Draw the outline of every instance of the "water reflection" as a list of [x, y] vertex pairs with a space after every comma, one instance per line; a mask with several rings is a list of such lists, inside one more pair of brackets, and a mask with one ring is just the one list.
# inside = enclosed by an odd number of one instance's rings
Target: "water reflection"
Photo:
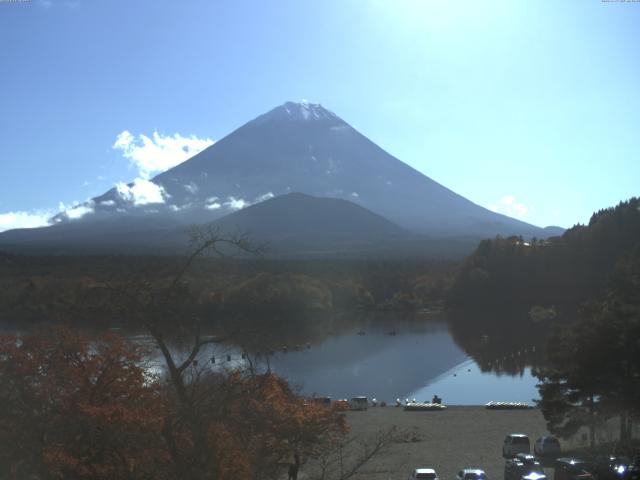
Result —
[[[284, 314], [268, 316], [229, 316], [209, 325], [205, 335], [215, 335], [225, 340], [205, 347], [197, 358], [198, 368], [219, 369], [252, 367], [263, 370], [268, 368], [286, 378], [305, 394], [347, 398], [358, 395], [365, 395], [389, 402], [408, 397], [424, 402], [437, 393], [447, 404], [477, 404], [489, 401], [529, 401], [537, 396], [536, 380], [530, 372], [542, 363], [544, 356], [542, 348], [548, 327], [516, 316], [493, 316], [481, 313], [459, 313], [419, 315], [375, 314], [350, 312], [339, 314]], [[122, 333], [150, 349], [150, 369], [162, 374], [165, 362], [151, 338], [143, 332], [123, 329]], [[189, 356], [190, 334], [176, 329], [171, 335], [171, 349], [177, 363]]]
[[305, 394], [346, 398], [357, 395], [365, 395], [389, 402], [406, 397], [424, 401], [437, 394], [450, 404], [479, 404], [490, 400], [513, 401], [529, 401], [537, 396], [536, 379], [531, 374], [531, 368], [539, 365], [543, 358], [542, 347], [545, 329], [534, 326], [524, 332], [517, 319], [474, 316], [410, 315], [344, 313], [346, 314], [282, 315], [267, 317], [229, 317], [216, 326], [228, 333], [230, 341], [207, 348], [200, 356], [199, 362], [208, 362], [213, 369], [246, 367], [250, 359], [258, 359], [260, 369], [268, 368], [286, 378]]
[[447, 313], [447, 320], [452, 335], [457, 344], [477, 363], [483, 372], [521, 376], [532, 367], [536, 368], [544, 363], [544, 348], [545, 340], [549, 330], [548, 324], [532, 322], [526, 314], [516, 312], [511, 314], [505, 313], [498, 315], [488, 312], [454, 312]]

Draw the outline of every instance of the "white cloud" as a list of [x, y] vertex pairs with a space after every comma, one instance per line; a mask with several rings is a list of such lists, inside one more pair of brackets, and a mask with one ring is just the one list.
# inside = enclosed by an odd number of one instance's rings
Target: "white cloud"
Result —
[[185, 190], [192, 194], [192, 195], [196, 195], [199, 189], [197, 185], [193, 182], [188, 183], [190, 184], [184, 185]]
[[102, 206], [115, 206], [116, 202], [113, 200], [103, 200], [105, 201], [101, 201], [100, 204]]
[[36, 228], [50, 225], [50, 219], [52, 216], [52, 212], [48, 211], [44, 212], [35, 212], [15, 211], [17, 212], [0, 213], [0, 232], [13, 229], [22, 228]]
[[518, 201], [514, 195], [506, 195], [501, 198], [497, 204], [492, 204], [488, 206], [488, 209], [492, 211], [514, 217], [525, 217], [530, 211], [534, 210], [534, 206], [530, 206]]
[[79, 219], [85, 216], [85, 215], [94, 213], [93, 202], [91, 201], [85, 204], [73, 206], [72, 208], [66, 209], [64, 213], [65, 213], [68, 218], [74, 220]]
[[[58, 207], [60, 213], [65, 215], [68, 219], [75, 220], [84, 217], [85, 215], [94, 213], [95, 211], [94, 207], [95, 205], [93, 200], [89, 200], [82, 204], [76, 201], [73, 202], [71, 206], [67, 207], [63, 202], [59, 202]], [[57, 219], [55, 220], [59, 222], [61, 220]]]
[[508, 206], [513, 205], [515, 201], [515, 197], [512, 195], [506, 195], [505, 197], [504, 195], [500, 201], [500, 203], [501, 203]]
[[125, 130], [118, 135], [111, 148], [121, 151], [124, 157], [128, 159], [132, 165], [138, 169], [139, 175], [142, 179], [148, 179], [154, 174], [165, 171], [185, 161], [214, 143], [211, 139], [201, 139], [195, 136], [185, 137], [177, 133], [172, 136], [164, 136], [154, 131], [151, 138], [143, 134], [136, 136]]
[[171, 211], [176, 212], [187, 209], [188, 208], [192, 206], [192, 203], [186, 203], [184, 204], [179, 206], [174, 204], [168, 206], [168, 207]]
[[[261, 202], [272, 198], [275, 196], [272, 192], [268, 192], [264, 194], [257, 197], [252, 201], [248, 201], [241, 198], [237, 198], [233, 196], [227, 197], [227, 201], [221, 204], [231, 210], [239, 210], [244, 208]], [[220, 204], [216, 202], [217, 197], [212, 197], [207, 200], [208, 205], [205, 205], [207, 209], [211, 210], [220, 208]]]
[[223, 205], [228, 208], [232, 210], [238, 210], [246, 207], [252, 204], [248, 202], [243, 199], [236, 199], [236, 198], [232, 196], [231, 195]]
[[205, 201], [205, 208], [211, 210], [215, 210], [220, 209], [222, 205], [218, 202], [218, 197], [216, 196], [212, 196], [214, 197], [207, 198]]
[[254, 202], [252, 203], [259, 203], [270, 199], [274, 197], [274, 195], [272, 192], [268, 192], [256, 198]]
[[131, 202], [135, 205], [142, 205], [158, 203], [164, 203], [166, 198], [168, 197], [163, 187], [143, 178], [136, 178], [131, 186], [121, 182], [115, 185], [118, 193], [123, 200]]

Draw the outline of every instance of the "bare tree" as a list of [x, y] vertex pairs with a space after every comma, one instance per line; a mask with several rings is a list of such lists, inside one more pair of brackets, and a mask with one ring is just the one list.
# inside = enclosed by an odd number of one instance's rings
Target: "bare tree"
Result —
[[[205, 368], [197, 361], [204, 348], [211, 344], [225, 342], [225, 337], [203, 335], [203, 322], [198, 306], [198, 301], [186, 281], [187, 276], [196, 261], [206, 256], [229, 257], [241, 252], [254, 255], [262, 253], [262, 248], [252, 245], [246, 234], [226, 234], [213, 226], [194, 226], [189, 230], [190, 246], [184, 261], [174, 274], [163, 282], [159, 279], [137, 278], [125, 285], [109, 286], [116, 304], [151, 336], [164, 361], [169, 382], [173, 390], [174, 406], [164, 422], [163, 433], [173, 459], [182, 477], [196, 480], [206, 477], [207, 452], [206, 425], [202, 417], [206, 401], [212, 398], [211, 389], [215, 387], [215, 382], [209, 382], [205, 388], [199, 388]], [[170, 343], [177, 337], [181, 338], [187, 346], [186, 358], [178, 358]], [[186, 427], [193, 439], [191, 448], [185, 453], [184, 445], [178, 445], [178, 439]]]
[[334, 445], [327, 445], [316, 453], [315, 457], [309, 462], [309, 466], [313, 473], [311, 477], [314, 480], [346, 480], [358, 473], [373, 459], [386, 451], [392, 443], [396, 442], [400, 436], [395, 426], [389, 429], [380, 431], [370, 437], [352, 436]]

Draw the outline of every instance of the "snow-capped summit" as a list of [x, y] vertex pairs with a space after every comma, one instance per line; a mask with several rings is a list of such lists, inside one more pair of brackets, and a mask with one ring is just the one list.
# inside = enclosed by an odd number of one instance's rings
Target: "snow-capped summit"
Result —
[[279, 121], [312, 122], [333, 123], [346, 124], [339, 117], [318, 103], [311, 103], [305, 100], [298, 102], [293, 102], [289, 101], [256, 118], [253, 122], [250, 122], [258, 125], [268, 121], [281, 120]]
[[85, 230], [95, 236], [99, 230], [124, 244], [129, 241], [126, 233], [144, 227], [150, 231], [174, 223], [189, 224], [209, 222], [272, 198], [296, 192], [318, 197], [336, 198], [357, 204], [409, 231], [444, 238], [480, 239], [497, 235], [549, 236], [543, 229], [487, 210], [460, 196], [389, 154], [330, 111], [320, 105], [306, 102], [287, 102], [245, 124], [191, 158], [151, 179], [118, 186], [78, 207], [69, 215], [57, 217], [54, 232], [63, 232]]

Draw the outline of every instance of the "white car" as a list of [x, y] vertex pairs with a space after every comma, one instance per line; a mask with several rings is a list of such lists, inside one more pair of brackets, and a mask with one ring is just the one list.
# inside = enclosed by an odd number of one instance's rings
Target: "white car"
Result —
[[504, 441], [502, 450], [502, 454], [504, 458], [511, 458], [515, 457], [518, 453], [530, 453], [530, 442], [528, 436], [524, 434], [517, 433], [513, 433], [506, 436]]
[[483, 469], [471, 468], [466, 468], [461, 470], [457, 473], [456, 480], [487, 480], [486, 474]]
[[439, 480], [435, 469], [426, 467], [420, 467], [422, 468], [417, 468], [413, 470], [413, 471], [408, 478], [408, 480]]
[[552, 436], [544, 436], [539, 438], [538, 438], [534, 444], [534, 454], [537, 456], [553, 456], [560, 455], [561, 451], [561, 447], [558, 439]]

